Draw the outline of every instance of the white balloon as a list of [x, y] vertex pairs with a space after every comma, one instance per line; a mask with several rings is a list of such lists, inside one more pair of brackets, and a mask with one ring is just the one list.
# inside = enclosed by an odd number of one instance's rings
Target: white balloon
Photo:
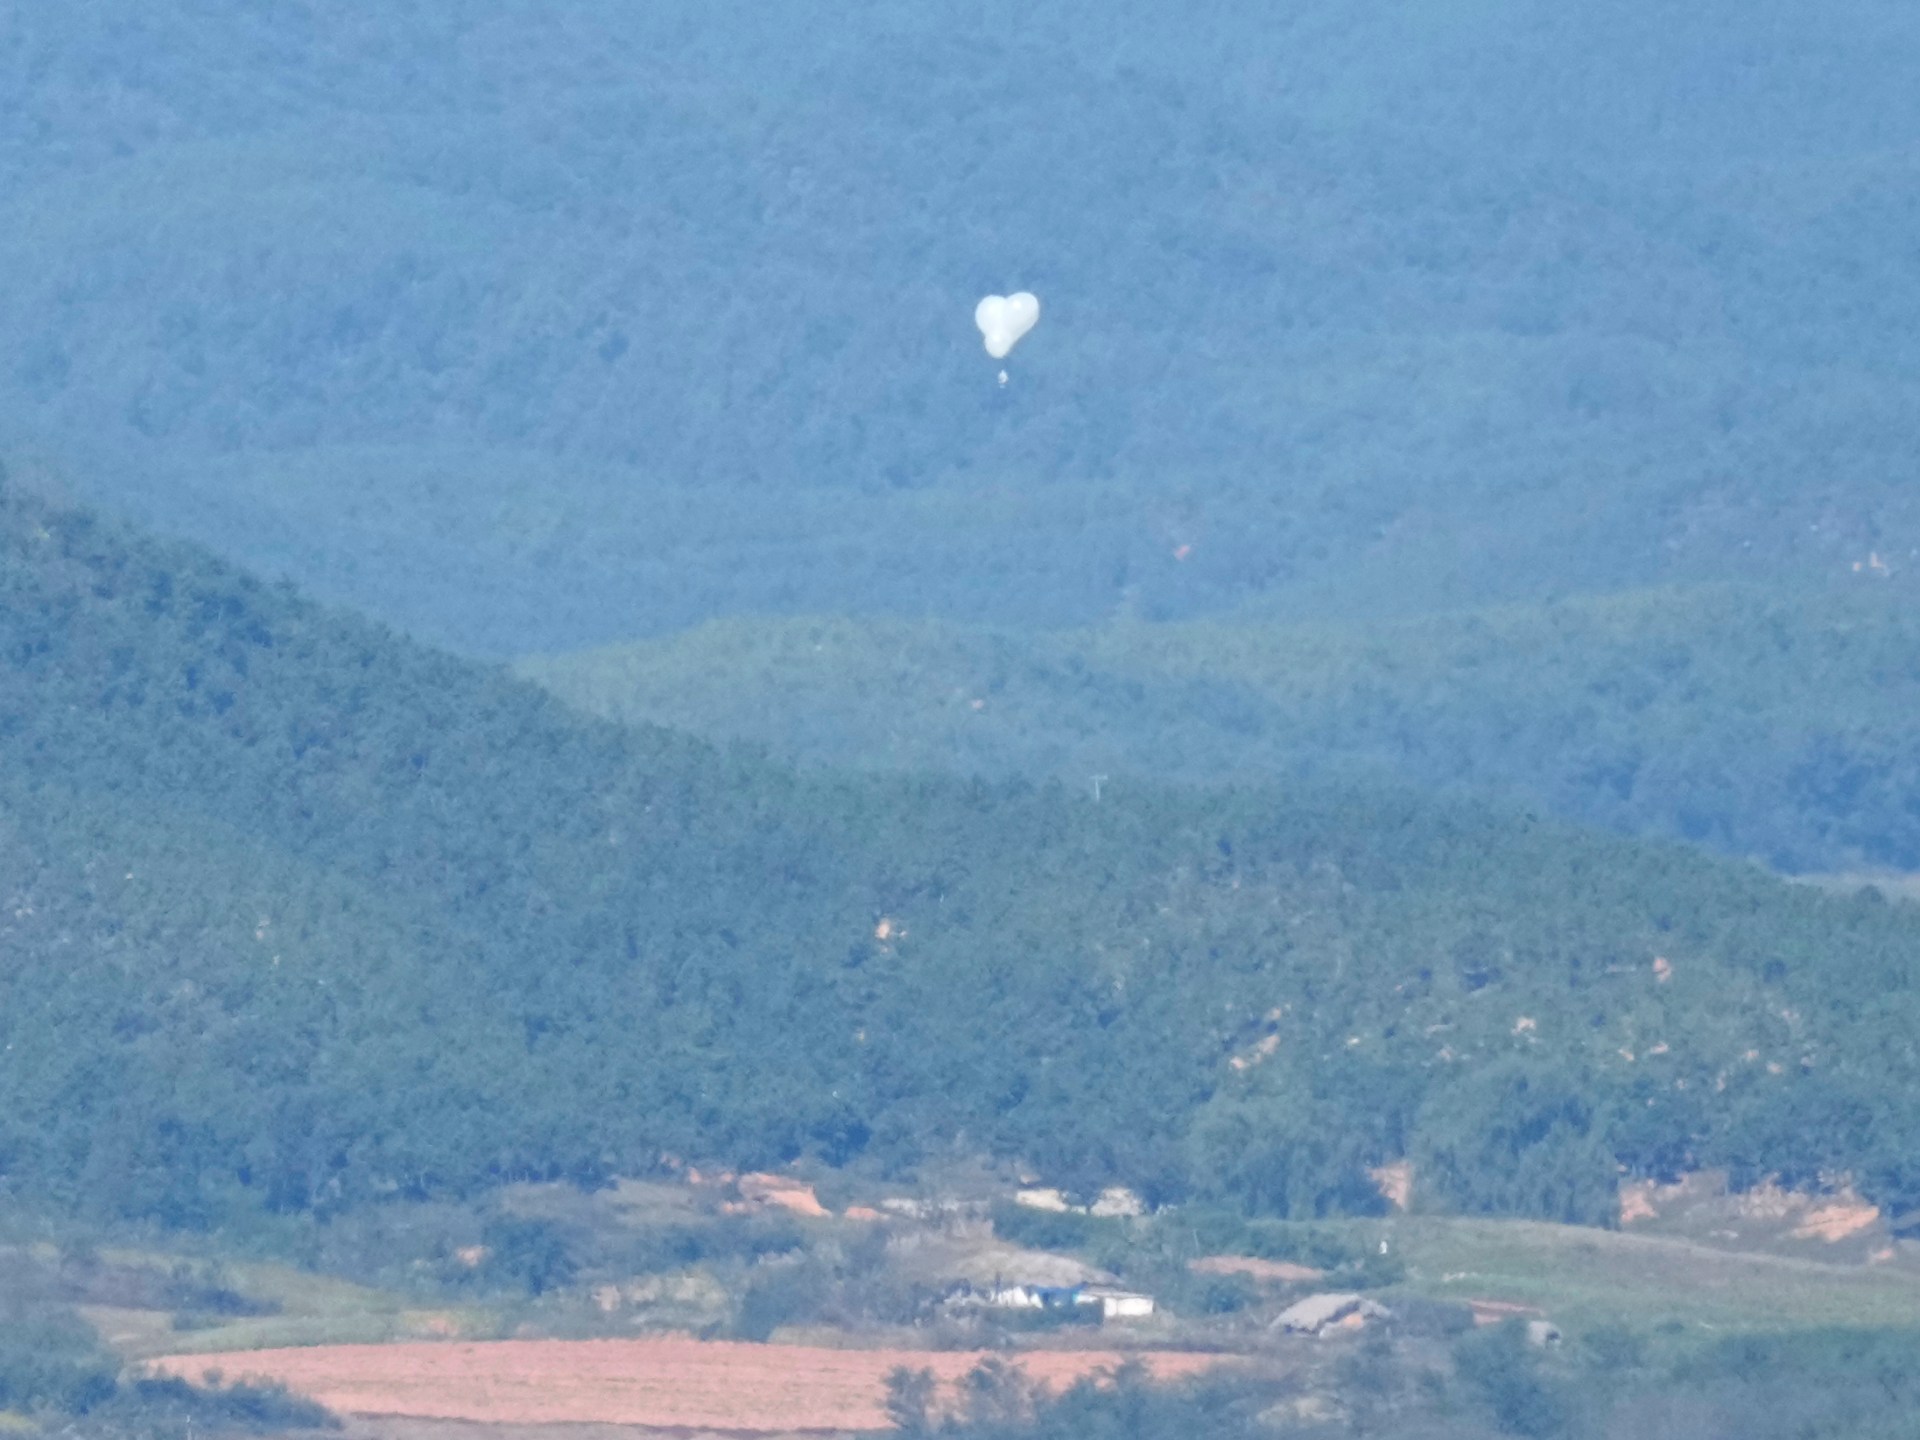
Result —
[[1039, 317], [1040, 308], [1038, 299], [1029, 292], [1020, 292], [1009, 296], [990, 295], [980, 300], [975, 313], [976, 324], [982, 333], [986, 351], [994, 359], [1004, 359], [1023, 336], [1033, 328]]

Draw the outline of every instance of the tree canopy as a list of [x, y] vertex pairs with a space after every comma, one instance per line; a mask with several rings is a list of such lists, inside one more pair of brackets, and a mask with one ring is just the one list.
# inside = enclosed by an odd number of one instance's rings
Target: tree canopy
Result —
[[196, 552], [10, 491], [0, 503], [0, 1039], [0, 1165], [14, 1185], [79, 1204], [202, 1224], [244, 1207], [330, 1210], [393, 1196], [460, 1192], [515, 1176], [595, 1178], [647, 1169], [666, 1151], [764, 1165], [803, 1155], [900, 1167], [952, 1136], [1076, 1181], [1126, 1180], [1160, 1197], [1207, 1196], [1268, 1214], [1331, 1214], [1378, 1204], [1365, 1170], [1410, 1154], [1433, 1170], [1428, 1204], [1466, 1210], [1605, 1218], [1606, 1161], [1660, 1175], [1704, 1162], [1793, 1178], [1846, 1169], [1889, 1205], [1920, 1199], [1907, 1145], [1920, 1081], [1911, 1039], [1920, 917], [1875, 895], [1835, 898], [1680, 848], [1587, 834], [1524, 814], [1331, 780], [1213, 792], [1129, 785], [1103, 795], [1027, 782], [798, 772], [749, 753], [580, 717], [531, 686], [251, 580]]

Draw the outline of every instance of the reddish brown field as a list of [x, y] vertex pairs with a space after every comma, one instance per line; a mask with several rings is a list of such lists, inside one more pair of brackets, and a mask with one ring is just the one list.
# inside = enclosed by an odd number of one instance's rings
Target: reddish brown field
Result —
[[[159, 1372], [198, 1381], [207, 1370], [219, 1370], [228, 1381], [245, 1377], [279, 1382], [340, 1412], [512, 1424], [589, 1423], [740, 1432], [840, 1431], [885, 1428], [884, 1376], [898, 1365], [930, 1369], [949, 1387], [984, 1357], [974, 1353], [831, 1349], [671, 1338], [633, 1340], [441, 1342], [327, 1346], [170, 1357], [152, 1362]], [[1035, 1351], [1012, 1357], [1030, 1378], [1056, 1389], [1128, 1357], [1116, 1352]], [[1139, 1356], [1156, 1378], [1171, 1379], [1198, 1373], [1217, 1363], [1217, 1356], [1157, 1351]]]

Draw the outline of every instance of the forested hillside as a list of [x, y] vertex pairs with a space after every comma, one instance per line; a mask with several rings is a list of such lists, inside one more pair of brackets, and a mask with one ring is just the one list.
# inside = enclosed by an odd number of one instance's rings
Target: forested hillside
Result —
[[[904, 8], [871, 0], [715, 10], [689, 0], [299, 7], [103, 0], [0, 14], [0, 445], [31, 448], [79, 490], [436, 640], [496, 656], [606, 643], [743, 611], [925, 616], [1025, 627], [1224, 613], [1250, 603], [1292, 619], [1405, 612], [1669, 581], [1837, 574], [1877, 551], [1908, 586], [1920, 537], [1912, 458], [1920, 452], [1920, 274], [1914, 249], [1920, 16], [1906, 0], [1432, 4], [1220, 1], [1189, 9], [1115, 0]], [[978, 295], [1018, 285], [1040, 292], [1046, 309], [1001, 392], [968, 321]]]
[[1844, 1170], [1891, 1207], [1920, 1201], [1920, 1060], [1913, 1049], [1920, 915], [1870, 895], [1838, 901], [1690, 853], [1382, 789], [1309, 782], [1207, 795], [1129, 784], [1100, 799], [1052, 785], [804, 774], [658, 731], [584, 720], [534, 688], [241, 576], [209, 558], [10, 491], [0, 504], [0, 1170], [15, 1193], [189, 1224], [260, 1208], [327, 1211], [388, 1197], [469, 1191], [502, 1178], [644, 1172], [663, 1151], [764, 1165], [801, 1154], [895, 1168], [953, 1137], [1077, 1184], [1122, 1178], [1158, 1197], [1207, 1196], [1271, 1214], [1310, 1215], [1378, 1206], [1366, 1167], [1410, 1155], [1426, 1207], [1606, 1221], [1618, 1176], [1713, 1163], [1795, 1179]]
[[1679, 837], [1790, 870], [1920, 869], [1920, 755], [1912, 718], [1920, 709], [1920, 627], [1905, 596], [1869, 575], [1842, 590], [1791, 594], [1754, 587], [1688, 587], [1368, 624], [1220, 622], [1134, 624], [1034, 635], [923, 622], [817, 618], [721, 620], [669, 637], [522, 661], [518, 670], [597, 715], [755, 741], [786, 758], [851, 767], [1057, 777], [1077, 788], [1146, 776], [1211, 781], [1366, 775], [1499, 794], [1614, 830]]

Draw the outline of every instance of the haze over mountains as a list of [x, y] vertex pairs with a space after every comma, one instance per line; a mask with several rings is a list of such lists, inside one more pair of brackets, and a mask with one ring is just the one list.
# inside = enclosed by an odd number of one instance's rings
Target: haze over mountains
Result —
[[[89, 0], [0, 8], [0, 1430], [111, 1440], [279, 1434], [330, 1418], [256, 1378], [263, 1346], [369, 1342], [346, 1363], [415, 1369], [393, 1338], [449, 1340], [496, 1391], [498, 1336], [538, 1346], [525, 1433], [590, 1420], [566, 1367], [640, 1332], [791, 1376], [820, 1367], [794, 1338], [908, 1358], [883, 1398], [903, 1440], [1228, 1436], [1910, 1439], [1920, 1373], [1920, 729], [1920, 12], [1907, 0], [1607, 0], [841, 2]], [[1129, 1291], [1100, 1345], [1236, 1358], [1214, 1384], [1161, 1391], [1128, 1370], [1049, 1398], [1007, 1365], [1109, 1310], [1025, 1287], [1096, 1276]], [[1364, 1337], [1288, 1334], [1306, 1289], [1370, 1289]], [[980, 296], [1034, 291], [1041, 321], [1002, 362], [973, 330]], [[924, 1348], [989, 1352], [944, 1413], [912, 1370]], [[1123, 1185], [1145, 1203], [1128, 1219], [1015, 1204], [1035, 1184], [1081, 1201]], [[387, 1434], [392, 1397], [359, 1391], [352, 1434]], [[145, 1359], [193, 1349], [203, 1386], [145, 1373]], [[681, 1367], [633, 1361], [669, 1399]]]
[[667, 637], [521, 661], [520, 671], [595, 714], [754, 741], [797, 761], [863, 768], [1047, 776], [1087, 789], [1144, 775], [1212, 783], [1290, 776], [1366, 776], [1502, 797], [1612, 829], [1686, 839], [1792, 871], [1920, 868], [1920, 753], [1911, 718], [1920, 708], [1920, 639], [1905, 592], [1874, 583], [1817, 597], [1748, 586], [1665, 587], [1541, 606], [1511, 606], [1367, 623], [1206, 621], [1028, 634], [935, 622], [839, 618], [730, 618]]
[[[1166, 7], [1074, 1], [911, 11], [876, 3], [735, 8], [612, 0], [267, 11], [232, 0], [103, 4], [19, 7], [0, 20], [0, 270], [0, 434], [79, 492], [462, 650], [499, 656], [628, 640], [727, 614], [824, 612], [1057, 627], [1111, 616], [1345, 618], [1713, 578], [1779, 588], [1841, 579], [1877, 552], [1904, 593], [1920, 546], [1912, 468], [1920, 447], [1916, 13], [1900, 0], [1566, 6], [1506, 3]], [[1001, 394], [968, 326], [975, 297], [1017, 285], [1048, 306]]]
[[[1602, 1218], [1618, 1169], [1842, 1167], [1904, 1204], [1911, 913], [1791, 891], [1751, 869], [1542, 821], [1529, 811], [1813, 870], [1920, 863], [1911, 583], [1920, 570], [1916, 18], [1908, 6], [1457, 5], [897, 8], [429, 4], [271, 15], [232, 0], [157, 8], [114, 1], [0, 18], [2, 445], [19, 458], [7, 503], [7, 843], [20, 879], [11, 933], [45, 963], [17, 969], [8, 1164], [71, 1197], [102, 1167], [144, 1178], [115, 1203], [178, 1220], [646, 1164], [663, 1149], [906, 1163], [933, 1130], [1061, 1168], [1293, 1215], [1376, 1204], [1365, 1168], [1417, 1152], [1463, 1209]], [[1046, 303], [1000, 390], [969, 326], [977, 295], [1022, 286]], [[1463, 1152], [1472, 1115], [1529, 1114], [1494, 1153]], [[161, 1108], [111, 1124], [83, 1102], [104, 1083]], [[214, 552], [364, 616], [336, 614], [220, 567]], [[478, 663], [509, 657], [605, 725]], [[210, 548], [171, 550], [52, 492]], [[1670, 950], [1689, 955], [1672, 990], [1646, 978]]]

